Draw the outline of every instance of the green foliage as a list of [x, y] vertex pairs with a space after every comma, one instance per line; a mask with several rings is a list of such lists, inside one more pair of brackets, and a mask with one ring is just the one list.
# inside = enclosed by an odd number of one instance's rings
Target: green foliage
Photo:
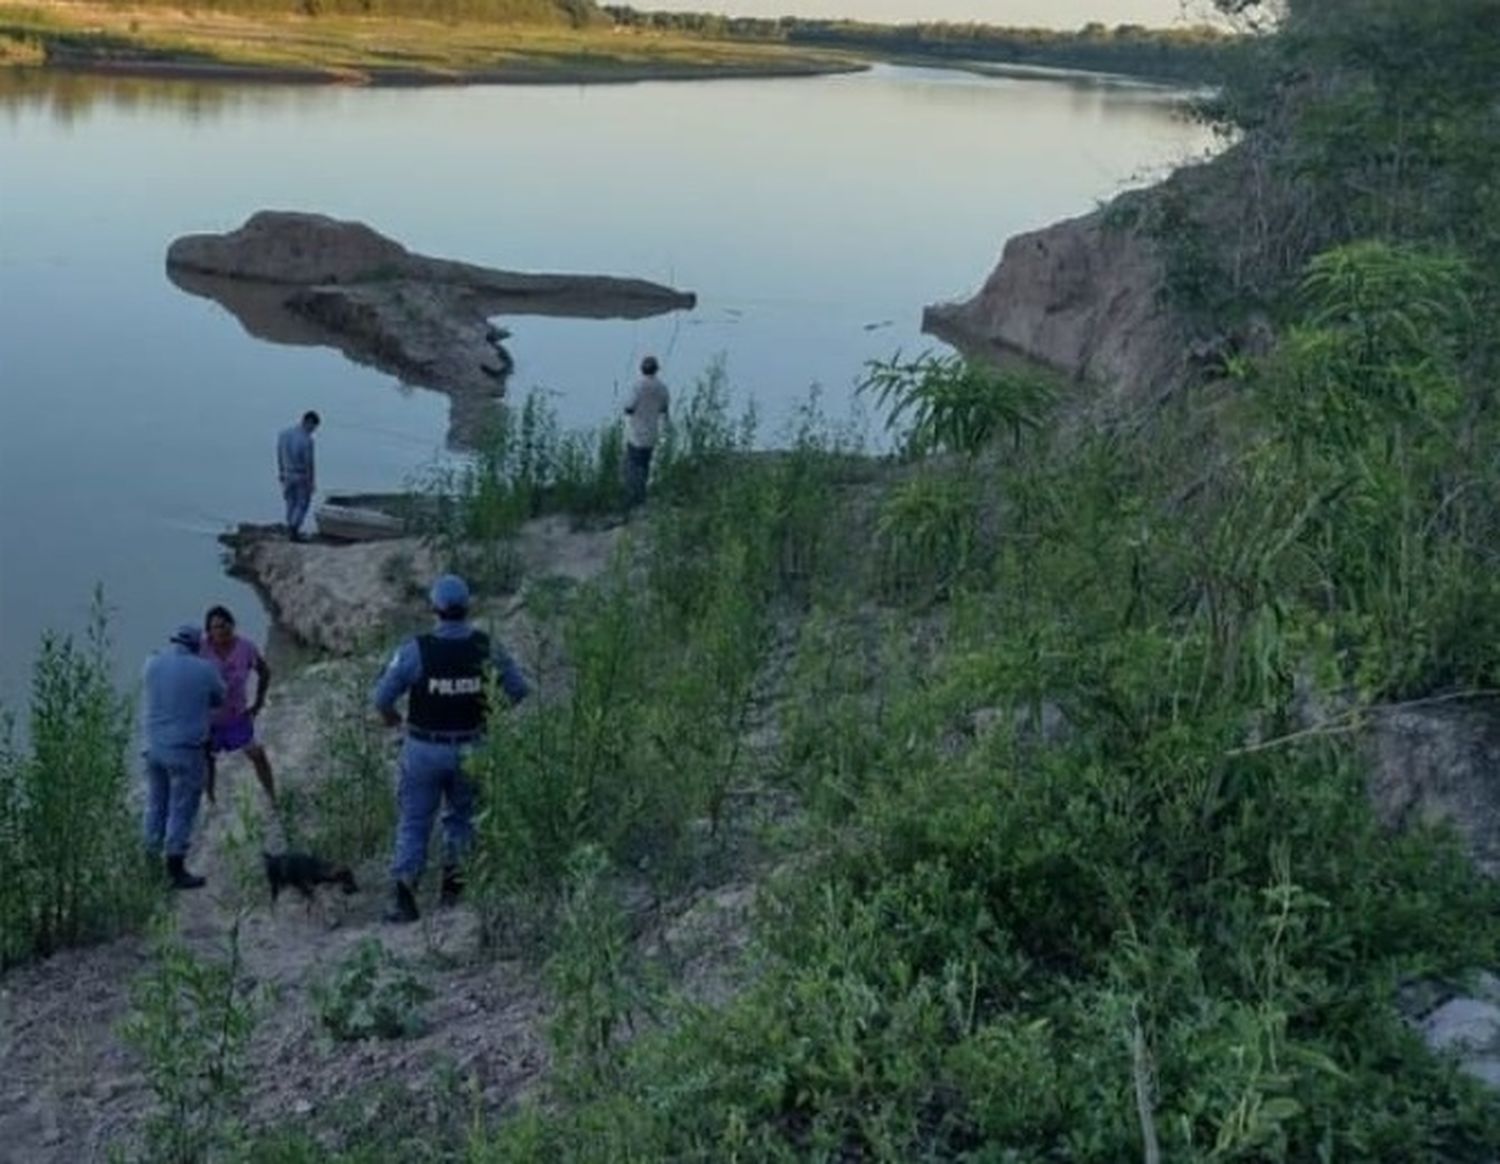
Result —
[[920, 457], [944, 451], [973, 455], [1007, 434], [1017, 446], [1023, 434], [1036, 430], [1056, 395], [1050, 379], [1037, 371], [1000, 369], [954, 356], [926, 355], [905, 364], [897, 356], [887, 362], [871, 361], [860, 389], [874, 394], [880, 407], [887, 411], [887, 430], [904, 429], [900, 444], [907, 456]]
[[565, 893], [559, 914], [556, 948], [545, 969], [557, 1002], [550, 1029], [552, 1042], [572, 1084], [590, 1095], [613, 1081], [622, 1050], [625, 1027], [633, 1030], [634, 1016], [646, 1000], [623, 912], [611, 895], [608, 858], [594, 846], [577, 849], [568, 862]]
[[[1199, 254], [1177, 267], [1197, 270], [1185, 285], [1219, 291], [1220, 314], [1209, 322], [1222, 328], [1234, 301], [1277, 312], [1309, 259], [1331, 248], [1370, 239], [1405, 242], [1463, 254], [1474, 263], [1483, 302], [1493, 301], [1500, 244], [1500, 150], [1492, 112], [1493, 76], [1500, 63], [1500, 37], [1493, 36], [1493, 5], [1487, 0], [1452, 0], [1438, 5], [1419, 0], [1292, 0], [1274, 34], [1243, 38], [1231, 58], [1236, 61], [1206, 113], [1243, 138], [1219, 172], [1235, 189], [1217, 189], [1211, 179], [1186, 186], [1180, 215], [1189, 225], [1163, 221], [1160, 235], [1172, 250], [1178, 237], [1189, 238]], [[1493, 360], [1493, 339], [1476, 336], [1475, 352]], [[1258, 208], [1252, 216], [1240, 212], [1247, 198]], [[1277, 5], [1235, 5], [1273, 10]]]
[[141, 1057], [156, 1106], [144, 1123], [144, 1159], [154, 1164], [193, 1164], [236, 1142], [241, 1133], [235, 1120], [244, 1086], [244, 1058], [255, 1020], [255, 1002], [243, 978], [239, 936], [241, 918], [236, 917], [226, 934], [222, 959], [207, 960], [194, 953], [166, 925], [157, 936], [152, 949], [155, 964], [132, 985], [133, 1008], [123, 1026], [123, 1036]]
[[675, 408], [675, 416], [658, 445], [653, 463], [653, 474], [658, 484], [658, 491], [679, 497], [690, 495], [722, 475], [733, 455], [748, 450], [753, 444], [757, 421], [753, 405], [749, 405], [738, 420], [730, 416], [730, 393], [725, 361], [719, 357], [706, 369], [684, 401]]
[[431, 997], [432, 991], [375, 937], [361, 940], [341, 961], [327, 979], [314, 985], [312, 994], [320, 1024], [335, 1040], [348, 1041], [371, 1038], [394, 1039], [416, 1036], [425, 1028], [419, 1006]]
[[143, 921], [159, 897], [158, 883], [142, 857], [128, 801], [132, 780], [125, 759], [130, 733], [128, 704], [112, 686], [102, 599], [96, 596], [93, 618], [84, 647], [68, 636], [44, 635], [34, 666], [28, 727], [24, 743], [17, 745], [9, 718], [0, 723], [0, 968], [21, 960], [120, 933]]
[[934, 21], [898, 25], [782, 16], [773, 18], [731, 17], [709, 12], [642, 11], [626, 6], [605, 5], [602, 10], [621, 27], [688, 32], [699, 35], [808, 45], [871, 54], [902, 61], [929, 59], [969, 63], [989, 61], [1185, 80], [1210, 80], [1219, 76], [1231, 38], [1215, 27], [1149, 28], [1129, 23], [1110, 27], [1094, 21], [1077, 30], [1005, 27], [973, 22]]
[[427, 534], [456, 569], [488, 591], [507, 591], [518, 585], [520, 564], [513, 542], [525, 522], [546, 513], [564, 512], [579, 520], [617, 511], [622, 505], [623, 440], [618, 424], [605, 425], [595, 432], [562, 432], [556, 413], [543, 392], [533, 390], [518, 407], [499, 412], [480, 439], [475, 456], [458, 466], [434, 473], [422, 488], [434, 516]]
[[[753, 414], [732, 421], [722, 367], [714, 367], [684, 403], [666, 449], [646, 544], [628, 543], [606, 574], [571, 591], [530, 590], [529, 612], [548, 631], [537, 652], [536, 678], [541, 691], [561, 690], [495, 722], [472, 767], [483, 803], [473, 885], [487, 935], [543, 947], [572, 855], [582, 846], [595, 846], [621, 868], [641, 869], [657, 885], [677, 884], [700, 856], [702, 845], [726, 840], [733, 792], [754, 770], [744, 736], [772, 635], [772, 609], [779, 600], [803, 600], [818, 587], [819, 568], [828, 561], [826, 496], [841, 455], [809, 436], [783, 457], [752, 454]], [[706, 836], [692, 827], [706, 818]]]
[[[798, 855], [763, 892], [756, 974], [723, 1009], [687, 1009], [671, 1027], [641, 1035], [610, 1061], [611, 1087], [582, 1067], [559, 1082], [572, 1105], [501, 1129], [495, 1159], [982, 1159], [1111, 1161], [1135, 1157], [1149, 1134], [1166, 1160], [1488, 1159], [1500, 1144], [1497, 1102], [1427, 1055], [1394, 1009], [1397, 981], [1451, 977], [1500, 957], [1495, 888], [1476, 879], [1447, 837], [1417, 831], [1393, 837], [1374, 823], [1355, 751], [1302, 720], [1301, 683], [1370, 701], [1493, 681], [1498, 635], [1462, 629], [1494, 604], [1484, 550], [1497, 479], [1480, 451], [1493, 445], [1462, 370], [1471, 331], [1466, 272], [1443, 255], [1372, 245], [1331, 252], [1310, 266], [1300, 301], [1306, 320], [1277, 357], [1247, 368], [1214, 473], [1184, 489], [1201, 451], [1191, 431], [1077, 436], [1068, 447], [1037, 441], [1010, 457], [927, 463], [889, 487], [875, 529], [932, 588], [950, 578], [942, 621], [871, 615], [860, 575], [814, 602], [782, 690], [780, 775], [806, 812], [792, 836]], [[702, 611], [704, 588], [661, 572], [675, 611]], [[1268, 739], [1303, 727], [1303, 746]]]
[[368, 691], [360, 676], [351, 675], [324, 686], [317, 718], [319, 765], [302, 789], [295, 786], [282, 790], [278, 807], [288, 846], [305, 848], [337, 863], [355, 864], [385, 850], [390, 843], [396, 819], [395, 799], [392, 795], [393, 738], [367, 711]]
[[892, 490], [877, 519], [876, 532], [881, 555], [881, 568], [889, 591], [896, 596], [931, 598], [946, 596], [954, 586], [974, 579], [985, 563], [978, 478], [972, 472], [922, 465], [910, 478]]
[[1490, 500], [1500, 482], [1481, 448], [1490, 423], [1467, 410], [1458, 352], [1471, 330], [1466, 269], [1451, 258], [1373, 242], [1331, 251], [1312, 263], [1302, 289], [1309, 321], [1291, 333], [1278, 356], [1257, 372], [1253, 382], [1264, 427], [1275, 437], [1250, 455], [1260, 466], [1255, 492], [1295, 490], [1296, 520], [1283, 530], [1265, 532], [1278, 546], [1299, 551], [1303, 565], [1302, 587], [1333, 599], [1335, 638], [1343, 645], [1346, 673], [1365, 693], [1419, 693], [1441, 683], [1485, 683], [1493, 672], [1492, 656], [1472, 649], [1476, 623], [1493, 604], [1488, 545], [1494, 527]]

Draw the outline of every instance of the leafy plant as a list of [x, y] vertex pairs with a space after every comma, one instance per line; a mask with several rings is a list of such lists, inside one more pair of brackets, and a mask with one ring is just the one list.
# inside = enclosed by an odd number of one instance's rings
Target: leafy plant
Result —
[[1005, 435], [1018, 445], [1023, 434], [1037, 430], [1056, 396], [1049, 378], [1038, 372], [1001, 369], [957, 356], [938, 356], [928, 353], [904, 364], [898, 355], [887, 362], [871, 361], [859, 390], [873, 393], [880, 408], [886, 411], [888, 430], [900, 433], [901, 448], [909, 456], [918, 457], [944, 451], [972, 456]]
[[549, 1031], [572, 1087], [582, 1093], [593, 1092], [611, 1080], [619, 1060], [626, 1029], [634, 1030], [634, 1016], [646, 1000], [623, 914], [611, 895], [608, 858], [595, 846], [582, 846], [568, 860], [564, 898], [559, 912], [557, 946], [545, 967], [557, 1004]]
[[313, 998], [322, 1027], [336, 1040], [345, 1041], [372, 1038], [395, 1039], [418, 1035], [424, 1027], [420, 1007], [433, 993], [376, 938], [364, 938], [345, 956], [327, 979], [314, 985]]
[[320, 767], [300, 798], [289, 788], [281, 816], [288, 843], [299, 843], [333, 861], [353, 864], [384, 850], [393, 834], [396, 814], [395, 798], [392, 792], [392, 773], [395, 760], [391, 737], [367, 711], [368, 694], [358, 675], [334, 680], [319, 698], [318, 733]]
[[244, 1084], [245, 1053], [255, 1022], [255, 1000], [243, 977], [240, 944], [241, 916], [236, 916], [225, 935], [222, 958], [208, 961], [193, 953], [165, 923], [152, 945], [154, 967], [137, 979], [132, 988], [132, 1009], [123, 1026], [124, 1039], [142, 1056], [147, 1080], [157, 1104], [144, 1125], [146, 1159], [163, 1164], [195, 1164], [238, 1138], [236, 1115]]
[[941, 596], [984, 565], [978, 481], [971, 473], [924, 466], [889, 494], [877, 518], [876, 533], [881, 555], [882, 575], [891, 593], [900, 596]]
[[0, 967], [67, 946], [112, 936], [144, 921], [159, 896], [159, 883], [142, 857], [129, 803], [132, 780], [125, 759], [130, 733], [128, 704], [111, 683], [108, 639], [102, 596], [97, 592], [85, 646], [78, 646], [71, 636], [44, 635], [35, 661], [25, 742], [17, 744], [10, 718], [0, 719]]

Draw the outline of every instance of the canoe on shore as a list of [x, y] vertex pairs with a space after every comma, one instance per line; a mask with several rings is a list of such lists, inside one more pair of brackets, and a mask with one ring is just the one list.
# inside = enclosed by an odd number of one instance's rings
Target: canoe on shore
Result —
[[376, 510], [324, 502], [315, 509], [314, 514], [319, 535], [329, 539], [356, 542], [390, 539], [405, 536], [406, 530], [403, 521]]

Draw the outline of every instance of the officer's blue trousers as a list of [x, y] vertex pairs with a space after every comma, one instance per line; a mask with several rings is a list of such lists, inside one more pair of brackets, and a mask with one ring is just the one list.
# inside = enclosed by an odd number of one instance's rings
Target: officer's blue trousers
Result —
[[147, 790], [144, 820], [144, 843], [149, 852], [183, 857], [187, 854], [205, 782], [206, 760], [203, 746], [149, 749], [144, 756]]
[[444, 835], [444, 865], [458, 863], [471, 847], [474, 833], [473, 818], [476, 798], [473, 784], [463, 771], [463, 757], [474, 745], [441, 744], [408, 739], [403, 742], [399, 763], [400, 771], [397, 796], [399, 813], [394, 857], [391, 869], [392, 877], [414, 884], [425, 868], [429, 835], [440, 803], [447, 802], [442, 820]]
[[289, 533], [299, 533], [309, 510], [312, 497], [312, 490], [310, 482], [303, 480], [288, 480], [283, 485], [283, 493], [285, 504], [285, 522]]

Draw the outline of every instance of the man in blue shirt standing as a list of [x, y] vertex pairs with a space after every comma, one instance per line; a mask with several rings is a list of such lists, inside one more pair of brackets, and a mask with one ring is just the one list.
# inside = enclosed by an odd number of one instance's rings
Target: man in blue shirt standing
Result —
[[310, 410], [305, 413], [299, 423], [284, 430], [278, 435], [277, 448], [278, 475], [285, 503], [285, 520], [289, 538], [294, 541], [301, 540], [301, 528], [310, 507], [315, 488], [315, 474], [313, 434], [320, 425], [319, 413]]
[[212, 710], [223, 703], [226, 689], [214, 665], [199, 656], [201, 635], [196, 625], [186, 624], [174, 631], [168, 650], [152, 655], [145, 667], [145, 762], [147, 786], [144, 832], [146, 849], [153, 858], [159, 858], [165, 845], [167, 875], [174, 889], [195, 889], [204, 885], [204, 879], [188, 872], [184, 864], [205, 781], [207, 741]]
[[399, 758], [398, 821], [393, 862], [394, 897], [386, 921], [394, 923], [414, 922], [419, 916], [414, 889], [425, 867], [429, 833], [440, 802], [446, 800], [447, 810], [443, 817], [444, 859], [441, 899], [444, 904], [455, 904], [463, 888], [458, 863], [472, 844], [475, 791], [463, 769], [464, 757], [483, 737], [487, 717], [486, 678], [492, 668], [498, 674], [501, 687], [512, 704], [519, 703], [530, 691], [518, 667], [504, 649], [468, 623], [469, 591], [463, 579], [451, 574], [436, 579], [429, 597], [439, 623], [433, 632], [408, 639], [396, 651], [375, 687], [374, 706], [389, 726], [399, 726], [403, 719], [394, 706], [404, 693], [408, 698], [405, 736]]

